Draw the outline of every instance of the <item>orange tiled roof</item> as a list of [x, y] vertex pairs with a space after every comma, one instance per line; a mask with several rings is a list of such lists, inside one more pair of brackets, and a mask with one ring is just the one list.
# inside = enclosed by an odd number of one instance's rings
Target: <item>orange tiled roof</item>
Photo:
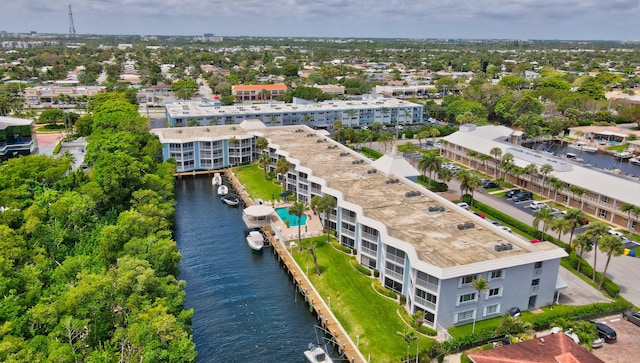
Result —
[[254, 91], [266, 89], [264, 90], [287, 90], [287, 88], [286, 84], [263, 84], [261, 85], [236, 85], [232, 86], [232, 90], [235, 91], [249, 91], [254, 90]]

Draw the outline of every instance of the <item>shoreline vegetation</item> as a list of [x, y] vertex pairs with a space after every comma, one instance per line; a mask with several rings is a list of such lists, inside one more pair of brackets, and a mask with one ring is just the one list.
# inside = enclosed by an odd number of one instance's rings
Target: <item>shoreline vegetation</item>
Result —
[[180, 256], [172, 236], [174, 206], [173, 179], [174, 164], [157, 159], [161, 149], [159, 141], [148, 132], [147, 122], [120, 93], [108, 93], [94, 98], [85, 162], [90, 169], [71, 170], [72, 162], [68, 157], [27, 156], [6, 161], [0, 174], [0, 205], [6, 208], [0, 215], [0, 292], [5, 297], [0, 305], [1, 337], [0, 361], [83, 362], [195, 362], [196, 353], [190, 327], [193, 310], [184, 310], [184, 282], [177, 279]]

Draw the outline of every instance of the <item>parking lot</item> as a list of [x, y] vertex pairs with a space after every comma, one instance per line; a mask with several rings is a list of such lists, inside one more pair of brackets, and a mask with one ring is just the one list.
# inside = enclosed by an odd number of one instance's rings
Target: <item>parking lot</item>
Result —
[[592, 353], [607, 363], [620, 363], [635, 362], [640, 360], [636, 355], [640, 348], [640, 327], [628, 321], [623, 320], [620, 315], [617, 315], [595, 320], [606, 324], [617, 332], [617, 342], [613, 343], [606, 343], [600, 348], [592, 350]]

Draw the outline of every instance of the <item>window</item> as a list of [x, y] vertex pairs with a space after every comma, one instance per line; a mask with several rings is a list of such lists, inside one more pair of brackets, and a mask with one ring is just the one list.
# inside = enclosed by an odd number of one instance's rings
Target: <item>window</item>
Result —
[[532, 280], [531, 286], [538, 286], [540, 281], [540, 279], [536, 279]]
[[490, 305], [485, 307], [484, 312], [484, 316], [499, 314], [500, 312], [501, 305], [499, 304], [493, 304], [495, 305]]
[[607, 211], [602, 209], [600, 209], [599, 216], [602, 218], [607, 218]]
[[461, 304], [473, 301], [477, 300], [476, 299], [476, 292], [462, 295], [461, 294], [458, 298], [458, 305]]
[[456, 322], [461, 322], [473, 319], [474, 315], [474, 310], [467, 310], [469, 311], [460, 312], [456, 314]]
[[496, 288], [492, 288], [487, 291], [487, 298], [498, 297], [502, 296], [502, 288], [500, 287]]
[[459, 286], [469, 285], [473, 282], [472, 281], [476, 279], [478, 277], [475, 275], [468, 275], [461, 277], [459, 281]]
[[496, 270], [492, 271], [489, 275], [489, 282], [490, 280], [499, 279], [504, 279], [504, 270], [502, 269], [500, 270]]

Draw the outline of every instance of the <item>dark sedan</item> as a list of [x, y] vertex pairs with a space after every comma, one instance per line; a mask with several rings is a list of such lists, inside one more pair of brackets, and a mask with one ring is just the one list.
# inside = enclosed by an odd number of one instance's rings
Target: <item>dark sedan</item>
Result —
[[607, 325], [603, 323], [595, 322], [591, 322], [596, 326], [597, 332], [600, 338], [604, 339], [605, 342], [610, 343], [615, 342], [617, 339], [617, 335], [615, 331]]
[[640, 314], [639, 312], [635, 312], [631, 310], [629, 310], [622, 313], [622, 317], [624, 320], [629, 321], [639, 326], [640, 326]]

